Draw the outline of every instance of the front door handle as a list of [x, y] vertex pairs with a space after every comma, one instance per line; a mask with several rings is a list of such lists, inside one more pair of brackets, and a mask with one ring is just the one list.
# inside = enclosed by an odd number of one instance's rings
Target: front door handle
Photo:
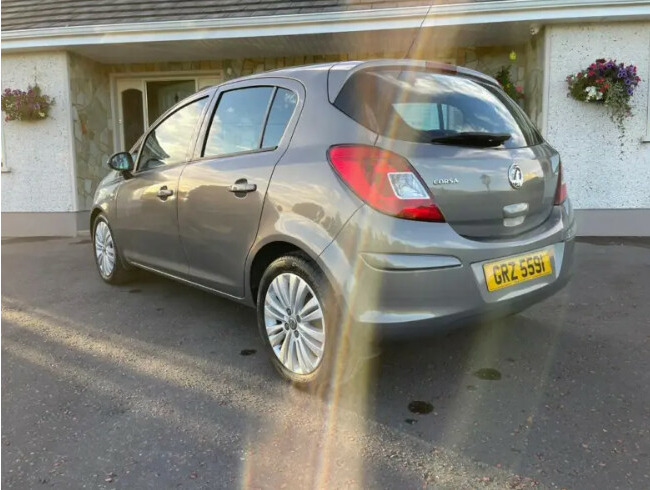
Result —
[[170, 189], [167, 188], [167, 186], [163, 186], [158, 190], [157, 195], [160, 199], [165, 200], [169, 197], [173, 195], [174, 191]]
[[229, 191], [235, 193], [247, 193], [256, 191], [257, 187], [256, 184], [251, 184], [245, 179], [238, 179], [234, 184], [229, 187]]

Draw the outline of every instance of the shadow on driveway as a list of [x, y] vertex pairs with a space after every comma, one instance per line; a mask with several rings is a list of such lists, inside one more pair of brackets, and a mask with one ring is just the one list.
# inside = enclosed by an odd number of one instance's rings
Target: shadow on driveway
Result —
[[[253, 310], [147, 273], [130, 285], [110, 288], [97, 277], [89, 247], [81, 239], [2, 242], [2, 279], [2, 479], [7, 486], [28, 487], [44, 484], [72, 487], [174, 488], [283, 487], [360, 488], [364, 487], [523, 488], [530, 485], [581, 488], [647, 488], [648, 431], [650, 410], [647, 318], [650, 313], [650, 258], [642, 245], [579, 244], [575, 278], [563, 292], [521, 314], [502, 321], [439, 334], [426, 339], [384, 345], [382, 353], [356, 380], [326, 401], [289, 387], [276, 376], [261, 347]], [[412, 413], [408, 406], [415, 401], [432, 410], [425, 414]]]

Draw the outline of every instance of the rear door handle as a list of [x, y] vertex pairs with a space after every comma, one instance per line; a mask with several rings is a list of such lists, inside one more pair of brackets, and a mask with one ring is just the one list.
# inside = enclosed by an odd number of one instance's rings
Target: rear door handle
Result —
[[247, 183], [249, 182], [245, 179], [239, 179], [234, 184], [229, 187], [229, 191], [235, 193], [247, 193], [256, 191], [257, 187], [256, 184]]
[[165, 200], [169, 197], [173, 195], [174, 191], [170, 189], [167, 188], [167, 186], [163, 186], [158, 190], [157, 195], [160, 199]]

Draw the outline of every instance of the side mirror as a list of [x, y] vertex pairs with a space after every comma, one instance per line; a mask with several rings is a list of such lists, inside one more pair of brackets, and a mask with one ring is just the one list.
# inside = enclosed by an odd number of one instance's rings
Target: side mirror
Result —
[[134, 168], [134, 164], [133, 159], [131, 154], [127, 152], [119, 152], [114, 154], [109, 158], [108, 163], [109, 167], [117, 171], [124, 172], [131, 172]]

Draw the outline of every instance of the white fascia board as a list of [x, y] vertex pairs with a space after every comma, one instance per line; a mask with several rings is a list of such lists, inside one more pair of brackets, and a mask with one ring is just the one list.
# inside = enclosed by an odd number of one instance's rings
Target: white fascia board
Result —
[[[127, 43], [240, 38], [354, 32], [391, 29], [414, 29], [419, 27], [430, 7], [424, 6], [351, 11], [251, 17], [133, 23], [85, 26], [59, 27], [6, 31], [2, 33], [1, 50], [5, 52], [28, 50], [62, 48], [85, 45], [105, 45]], [[650, 0], [502, 0], [495, 1], [432, 6], [423, 24], [426, 27], [530, 21], [536, 22], [585, 21], [605, 18], [614, 20], [650, 18]]]

